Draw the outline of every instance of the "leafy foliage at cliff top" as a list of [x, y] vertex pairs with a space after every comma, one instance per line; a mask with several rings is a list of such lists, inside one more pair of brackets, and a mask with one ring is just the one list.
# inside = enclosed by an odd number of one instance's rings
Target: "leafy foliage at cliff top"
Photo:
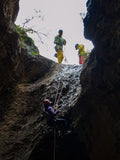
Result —
[[37, 47], [35, 45], [33, 39], [28, 36], [27, 32], [31, 32], [32, 34], [33, 30], [28, 28], [28, 29], [23, 28], [20, 26], [15, 24], [15, 26], [20, 37], [20, 43], [21, 47], [25, 48], [26, 50], [27, 48], [28, 53], [34, 55], [39, 55], [39, 51]]

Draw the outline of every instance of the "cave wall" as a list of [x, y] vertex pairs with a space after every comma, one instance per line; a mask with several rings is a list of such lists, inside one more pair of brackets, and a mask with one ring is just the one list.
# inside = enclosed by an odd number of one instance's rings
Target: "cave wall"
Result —
[[1, 36], [0, 43], [0, 74], [1, 72], [0, 81], [0, 92], [1, 94], [8, 90], [9, 88], [13, 88], [15, 87], [17, 83], [24, 82], [32, 82], [45, 75], [45, 72], [49, 71], [50, 68], [53, 63], [53, 62], [41, 56], [33, 56], [29, 55], [27, 49], [23, 48], [20, 43], [20, 36], [17, 31], [15, 26], [14, 23], [18, 14], [19, 8], [19, 0], [10, 0], [12, 1], [6, 0], [1, 0], [0, 3], [0, 38]]
[[1, 36], [0, 43], [0, 74], [1, 72], [0, 81], [0, 91], [4, 90], [4, 88], [7, 88], [10, 83], [14, 81], [14, 73], [13, 69], [14, 67], [17, 63], [19, 56], [19, 46], [18, 35], [15, 29], [14, 28], [13, 22], [14, 22], [17, 16], [19, 9], [19, 1], [17, 0], [11, 0], [13, 1], [5, 0], [1, 0], [0, 3], [0, 38]]
[[93, 42], [94, 48], [87, 59], [83, 67], [80, 79], [82, 87], [82, 91], [80, 99], [77, 107], [81, 116], [78, 127], [80, 131], [80, 134], [82, 139], [86, 145], [88, 151], [89, 157], [92, 160], [107, 159], [111, 160], [115, 159], [116, 160], [120, 159], [120, 125], [119, 127], [120, 121], [120, 61], [120, 53], [119, 55], [120, 48], [120, 44], [119, 40], [120, 34], [120, 21], [119, 17], [120, 11], [120, 0], [115, 1], [113, 0], [109, 1], [99, 0], [88, 0], [87, 5], [87, 14], [84, 20], [84, 33], [85, 37]]
[[[53, 71], [57, 68], [55, 63], [48, 59], [41, 56], [35, 56], [29, 55], [27, 50], [21, 47], [19, 38], [20, 38], [14, 25], [14, 22], [17, 16], [19, 9], [19, 0], [0, 0], [0, 59], [0, 160], [17, 160], [23, 159], [25, 160], [29, 158], [31, 149], [34, 145], [31, 147], [32, 140], [31, 140], [30, 135], [32, 135], [31, 137], [37, 137], [38, 132], [40, 134], [39, 130], [36, 131], [34, 124], [38, 123], [38, 130], [41, 117], [40, 113], [42, 104], [42, 100], [40, 101], [43, 97], [42, 92], [43, 94], [44, 86], [41, 81], [43, 80], [47, 73], [51, 75]], [[25, 94], [25, 88], [31, 84], [38, 80], [38, 78], [41, 83], [36, 87], [34, 92], [34, 86], [29, 93], [28, 89]], [[35, 131], [32, 134], [32, 129]], [[24, 86], [19, 87], [20, 84]]]

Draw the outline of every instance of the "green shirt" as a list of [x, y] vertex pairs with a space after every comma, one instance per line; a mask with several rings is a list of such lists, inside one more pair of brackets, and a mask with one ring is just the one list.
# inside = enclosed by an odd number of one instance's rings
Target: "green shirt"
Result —
[[57, 45], [63, 46], [64, 43], [64, 39], [58, 35], [57, 35], [54, 40], [54, 43]]

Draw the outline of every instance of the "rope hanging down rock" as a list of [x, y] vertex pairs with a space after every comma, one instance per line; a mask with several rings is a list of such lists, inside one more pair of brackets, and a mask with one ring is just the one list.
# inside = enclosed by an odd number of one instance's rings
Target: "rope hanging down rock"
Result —
[[[57, 112], [58, 108], [58, 104], [60, 100], [60, 98], [64, 85], [64, 83], [62, 84], [60, 92], [59, 91], [61, 80], [59, 77], [59, 84], [58, 82], [57, 92], [55, 97], [54, 106], [55, 111]], [[54, 141], [53, 154], [53, 160], [55, 160], [56, 155], [55, 157], [56, 149], [56, 124], [54, 127]], [[67, 77], [66, 75], [66, 78], [63, 80], [66, 81]], [[61, 68], [61, 67], [60, 66], [60, 68]], [[57, 100], [57, 98], [58, 98], [58, 99]]]

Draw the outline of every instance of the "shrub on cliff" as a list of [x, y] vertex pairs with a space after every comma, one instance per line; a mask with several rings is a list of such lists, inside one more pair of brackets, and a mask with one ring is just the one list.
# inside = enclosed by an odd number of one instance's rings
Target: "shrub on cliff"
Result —
[[39, 51], [35, 44], [34, 45], [34, 40], [30, 38], [27, 34], [27, 32], [29, 32], [33, 33], [33, 30], [31, 29], [27, 29], [23, 28], [20, 26], [15, 24], [15, 26], [19, 35], [20, 39], [20, 43], [21, 47], [26, 48], [29, 54], [35, 55], [39, 55]]

